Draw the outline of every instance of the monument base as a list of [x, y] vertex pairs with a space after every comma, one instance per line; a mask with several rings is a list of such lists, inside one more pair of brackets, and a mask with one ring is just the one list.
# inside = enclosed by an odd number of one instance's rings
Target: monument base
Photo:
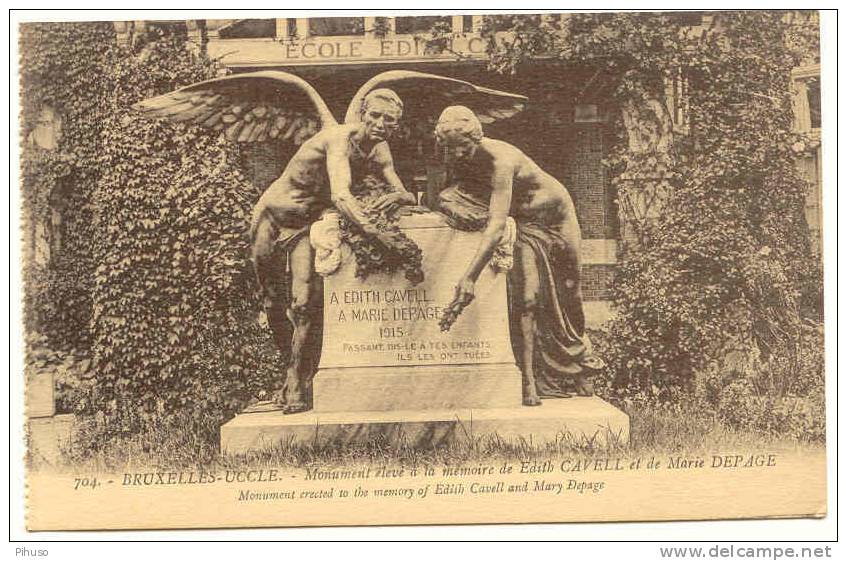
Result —
[[512, 364], [479, 364], [445, 367], [434, 366], [341, 368], [319, 370], [314, 379], [314, 411], [319, 413], [348, 411], [371, 412], [377, 411], [438, 409], [452, 410], [514, 407], [522, 402], [522, 380], [520, 370]]
[[575, 397], [544, 400], [542, 406], [480, 409], [348, 412], [319, 413], [312, 411], [286, 416], [279, 410], [248, 409], [221, 427], [221, 451], [232, 455], [270, 448], [282, 444], [336, 445], [361, 444], [377, 441], [427, 448], [449, 443], [472, 442], [481, 438], [494, 437], [505, 443], [518, 445], [525, 444], [541, 448], [550, 443], [560, 442], [577, 445], [589, 443], [593, 445], [624, 444], [628, 443], [630, 424], [626, 414], [598, 397]]

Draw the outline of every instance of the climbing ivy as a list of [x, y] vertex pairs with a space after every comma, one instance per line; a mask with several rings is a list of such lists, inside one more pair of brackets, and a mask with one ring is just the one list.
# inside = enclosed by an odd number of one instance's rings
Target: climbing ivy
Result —
[[[43, 103], [52, 105], [62, 116], [62, 138], [55, 152], [26, 147], [23, 157], [24, 198], [32, 220], [49, 219], [48, 200], [58, 184], [71, 196], [62, 213], [72, 239], [51, 257], [43, 271], [33, 265], [26, 291], [30, 301], [30, 327], [52, 333], [54, 338], [39, 343], [55, 348], [72, 348], [92, 359], [84, 383], [75, 384], [71, 407], [82, 413], [97, 413], [107, 418], [143, 420], [175, 411], [196, 410], [219, 418], [243, 406], [248, 398], [276, 384], [277, 356], [262, 325], [250, 263], [247, 230], [249, 213], [259, 193], [240, 171], [242, 156], [234, 145], [195, 128], [144, 119], [130, 109], [132, 103], [217, 75], [215, 64], [187, 46], [185, 34], [159, 27], [143, 31], [127, 46], [117, 46], [111, 24], [40, 24], [22, 30], [24, 123], [33, 123]], [[80, 302], [70, 301], [68, 294], [79, 295]]]
[[117, 412], [126, 404], [149, 415], [195, 408], [220, 417], [239, 408], [261, 388], [269, 389], [279, 368], [265, 329], [258, 322], [259, 307], [249, 257], [247, 225], [251, 208], [260, 194], [240, 172], [238, 148], [222, 138], [193, 127], [146, 119], [128, 108], [136, 102], [215, 75], [217, 69], [208, 59], [186, 48], [184, 36], [157, 33], [147, 42], [115, 59], [110, 73], [114, 86], [103, 130], [103, 174], [95, 190], [97, 262], [93, 295], [92, 331], [97, 382], [93, 392], [95, 409]]
[[[41, 332], [53, 348], [86, 352], [90, 345], [88, 325], [91, 312], [92, 261], [91, 194], [100, 174], [100, 136], [109, 84], [103, 80], [114, 45], [114, 30], [110, 24], [60, 23], [31, 23], [20, 26], [20, 52], [22, 148], [21, 191], [27, 232], [33, 233], [36, 227], [51, 228], [52, 205], [63, 207], [61, 228], [62, 248], [45, 264], [32, 259], [27, 260], [24, 273], [26, 291], [25, 320], [29, 330]], [[44, 108], [51, 108], [62, 125], [55, 150], [45, 150], [29, 140]], [[25, 241], [32, 247], [35, 241], [29, 236]]]

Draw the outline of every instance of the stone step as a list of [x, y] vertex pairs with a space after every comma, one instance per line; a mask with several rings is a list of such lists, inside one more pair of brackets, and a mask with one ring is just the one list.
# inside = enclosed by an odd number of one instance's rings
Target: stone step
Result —
[[28, 373], [26, 377], [25, 408], [25, 413], [28, 418], [52, 417], [55, 413], [55, 383], [53, 373]]
[[479, 438], [498, 438], [505, 444], [543, 447], [552, 443], [603, 446], [608, 444], [625, 445], [629, 439], [630, 422], [626, 414], [598, 397], [575, 397], [544, 400], [542, 406], [475, 409], [455, 409], [404, 411], [334, 412], [322, 413], [315, 410], [286, 416], [279, 410], [242, 413], [221, 427], [221, 449], [223, 453], [239, 454], [271, 448], [284, 444], [329, 446], [358, 445], [380, 440], [395, 445], [403, 444], [419, 448], [429, 448], [449, 443], [473, 442]]

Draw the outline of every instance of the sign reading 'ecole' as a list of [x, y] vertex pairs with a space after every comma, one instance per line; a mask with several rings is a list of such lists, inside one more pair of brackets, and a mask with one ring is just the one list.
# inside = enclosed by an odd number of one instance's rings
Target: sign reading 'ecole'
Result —
[[[301, 42], [283, 43], [284, 55], [286, 59], [310, 59], [381, 58], [385, 57], [397, 58], [436, 56], [440, 54], [428, 48], [424, 41], [397, 38], [380, 40], [312, 40]], [[475, 54], [480, 55], [485, 52], [485, 45], [482, 37], [474, 37], [461, 41], [462, 45], [455, 45], [451, 50], [464, 54]]]
[[439, 51], [427, 47], [426, 41], [407, 36], [381, 39], [358, 37], [317, 37], [300, 40], [273, 41], [252, 39], [211, 41], [208, 46], [211, 57], [222, 57], [227, 65], [250, 64], [277, 64], [296, 65], [330, 63], [382, 62], [417, 60], [455, 60], [457, 55], [474, 58], [485, 56], [485, 40], [478, 36], [458, 37], [453, 39], [448, 49]]

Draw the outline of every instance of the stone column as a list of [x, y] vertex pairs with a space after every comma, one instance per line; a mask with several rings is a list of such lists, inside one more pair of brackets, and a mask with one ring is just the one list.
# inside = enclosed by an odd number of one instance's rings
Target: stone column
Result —
[[275, 38], [278, 40], [285, 40], [289, 39], [288, 22], [288, 18], [279, 18], [275, 20], [276, 27], [275, 32]]
[[472, 15], [472, 29], [465, 31], [470, 31], [474, 33], [479, 33], [483, 23], [483, 15]]
[[296, 35], [298, 39], [302, 40], [307, 38], [310, 36], [309, 25], [309, 18], [296, 18]]
[[375, 27], [376, 17], [364, 17], [364, 35], [366, 39], [375, 39], [376, 35], [374, 31]]
[[463, 16], [460, 15], [456, 16], [452, 16], [451, 20], [453, 34], [456, 35], [464, 33], [464, 25]]

